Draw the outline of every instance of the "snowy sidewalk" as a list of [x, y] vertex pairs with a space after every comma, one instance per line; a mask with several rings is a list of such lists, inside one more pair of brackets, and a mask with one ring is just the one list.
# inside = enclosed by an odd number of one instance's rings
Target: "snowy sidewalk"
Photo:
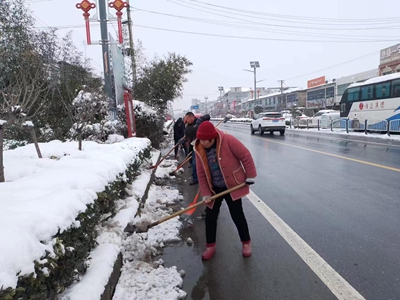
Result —
[[[151, 171], [143, 169], [140, 176], [136, 179], [128, 191], [131, 196], [126, 199], [129, 209], [120, 210], [118, 214], [99, 230], [100, 234], [96, 241], [100, 244], [91, 254], [91, 262], [87, 273], [80, 282], [69, 288], [63, 295], [62, 299], [69, 300], [99, 300], [112, 272], [116, 260], [121, 251], [123, 259], [123, 265], [113, 300], [172, 299], [183, 299], [187, 295], [181, 288], [183, 283], [182, 274], [174, 267], [164, 268], [162, 260], [157, 260], [153, 262], [154, 258], [167, 243], [180, 240], [179, 231], [182, 225], [177, 217], [150, 229], [147, 233], [129, 234], [123, 231], [128, 223], [154, 222], [172, 213], [171, 205], [178, 205], [182, 201], [182, 197], [177, 190], [166, 186], [151, 185], [148, 193], [146, 202], [141, 211], [141, 215], [134, 218], [138, 207], [128, 203], [137, 203], [143, 196], [151, 175]], [[156, 169], [155, 176], [159, 181], [163, 178], [171, 178], [168, 174], [176, 168], [178, 163], [174, 160], [167, 159]], [[156, 158], [151, 163], [156, 164]]]

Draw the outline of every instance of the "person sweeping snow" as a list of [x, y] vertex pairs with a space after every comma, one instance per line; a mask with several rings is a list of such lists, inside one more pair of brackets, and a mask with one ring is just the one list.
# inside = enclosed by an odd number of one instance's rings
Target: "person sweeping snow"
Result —
[[[245, 258], [251, 256], [251, 241], [247, 221], [244, 214], [242, 206], [242, 197], [246, 196], [249, 192], [249, 186], [255, 182], [255, 178], [257, 174], [254, 162], [250, 152], [240, 141], [233, 136], [216, 129], [210, 121], [205, 121], [200, 124], [196, 134], [197, 139], [194, 146], [196, 157], [197, 172], [201, 193], [207, 205], [205, 222], [206, 236], [206, 249], [202, 256], [202, 260], [208, 260], [212, 258], [216, 251], [216, 242], [217, 220], [222, 202], [224, 198], [227, 204], [232, 218], [237, 228], [242, 244], [242, 254]], [[224, 196], [208, 202], [207, 199], [214, 195], [245, 182], [248, 184], [245, 186]]]

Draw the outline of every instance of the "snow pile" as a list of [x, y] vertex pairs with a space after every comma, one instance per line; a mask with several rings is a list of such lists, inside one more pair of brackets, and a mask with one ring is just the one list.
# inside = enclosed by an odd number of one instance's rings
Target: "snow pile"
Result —
[[85, 211], [88, 204], [93, 203], [97, 196], [96, 192], [100, 192], [121, 173], [125, 171], [127, 165], [133, 161], [139, 152], [149, 146], [149, 140], [144, 138], [131, 138], [118, 143], [101, 145], [93, 142], [83, 142], [83, 151], [78, 151], [77, 142], [62, 143], [58, 141], [40, 144], [43, 159], [38, 159], [33, 144], [4, 152], [4, 157], [6, 182], [0, 185], [0, 237], [3, 242], [0, 245], [0, 286], [9, 287], [15, 287], [17, 283], [17, 274], [24, 275], [34, 272], [34, 260], [38, 260], [45, 255], [45, 250], [53, 252], [52, 238], [58, 231], [62, 232], [73, 226], [80, 226], [74, 222], [80, 212]]
[[[172, 213], [172, 209], [167, 206], [177, 203], [183, 199], [179, 192], [170, 188], [151, 185], [147, 200], [141, 212], [141, 216], [134, 217], [138, 208], [138, 201], [144, 194], [146, 186], [150, 180], [151, 171], [143, 169], [141, 174], [134, 182], [128, 191], [130, 197], [119, 200], [119, 209], [115, 217], [108, 221], [106, 225], [98, 229], [100, 233], [97, 239], [99, 246], [93, 250], [90, 256], [90, 266], [87, 273], [82, 280], [71, 287], [65, 292], [62, 299], [75, 300], [99, 300], [112, 272], [114, 264], [120, 251], [122, 251], [124, 262], [120, 279], [116, 289], [114, 299], [134, 300], [149, 299], [185, 299], [186, 293], [180, 289], [183, 280], [175, 267], [169, 268], [164, 268], [161, 263], [152, 264], [152, 257], [158, 253], [157, 248], [163, 247], [168, 242], [179, 241], [179, 231], [181, 224], [177, 217], [152, 228], [147, 232], [128, 236], [123, 230], [130, 221], [134, 224], [145, 222], [149, 224], [165, 217]], [[155, 151], [152, 156], [152, 165], [156, 163], [159, 153]]]
[[[179, 230], [182, 224], [177, 217], [149, 229], [147, 233], [135, 233], [127, 238], [122, 245], [122, 251], [124, 259], [124, 264], [119, 282], [116, 288], [115, 294], [113, 299], [117, 300], [162, 299], [184, 299], [187, 293], [181, 290], [183, 280], [175, 267], [164, 268], [160, 262], [155, 264], [152, 263], [152, 256], [157, 255], [157, 248], [163, 247], [166, 242], [180, 241]], [[178, 191], [167, 187], [163, 187], [152, 185], [150, 189], [146, 204], [142, 210], [141, 216], [135, 218], [135, 223], [144, 222], [148, 224], [159, 220], [173, 213], [172, 209], [167, 208], [167, 205], [178, 203], [182, 198]]]
[[[175, 175], [170, 175], [170, 173], [175, 171], [180, 164], [177, 160], [169, 160], [167, 159], [162, 162], [161, 163], [158, 167], [155, 174], [156, 178], [174, 178], [176, 177], [174, 176], [185, 171], [183, 170], [185, 169], [181, 168], [174, 173]], [[187, 162], [186, 167], [188, 164]]]
[[110, 134], [107, 139], [106, 144], [111, 144], [120, 142], [124, 140], [125, 139], [124, 136], [116, 134]]

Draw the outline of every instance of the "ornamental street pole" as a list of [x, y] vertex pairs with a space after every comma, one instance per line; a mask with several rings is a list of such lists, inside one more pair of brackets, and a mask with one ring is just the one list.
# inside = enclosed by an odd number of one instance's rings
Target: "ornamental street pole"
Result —
[[99, 13], [101, 33], [101, 40], [100, 42], [102, 46], [102, 52], [103, 66], [105, 87], [105, 91], [109, 98], [109, 108], [114, 119], [116, 118], [116, 103], [113, 92], [112, 87], [112, 82], [110, 66], [109, 44], [108, 35], [107, 23], [108, 21], [106, 5], [107, 5], [107, 0], [98, 0], [99, 8]]

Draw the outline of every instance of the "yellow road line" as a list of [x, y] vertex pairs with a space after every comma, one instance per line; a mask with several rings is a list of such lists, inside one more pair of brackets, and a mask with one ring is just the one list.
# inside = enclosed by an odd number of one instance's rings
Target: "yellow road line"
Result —
[[389, 170], [397, 172], [400, 172], [400, 169], [392, 167], [374, 163], [361, 160], [347, 157], [346, 156], [338, 155], [330, 153], [312, 149], [304, 147], [292, 145], [285, 143], [276, 141], [268, 140], [265, 139], [260, 137], [255, 136], [255, 138], [257, 138], [266, 142], [269, 142], [283, 145], [308, 151], [325, 155], [338, 158], [355, 162], [380, 168]]

